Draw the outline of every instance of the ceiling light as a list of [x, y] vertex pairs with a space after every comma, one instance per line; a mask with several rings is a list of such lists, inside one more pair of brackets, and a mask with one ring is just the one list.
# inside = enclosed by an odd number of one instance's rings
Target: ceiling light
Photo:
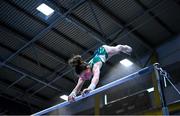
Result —
[[60, 97], [60, 98], [67, 101], [68, 100], [68, 96], [67, 95], [63, 95], [61, 96]]
[[148, 89], [147, 90], [149, 93], [153, 91], [154, 91], [154, 87]]
[[36, 9], [45, 15], [48, 16], [52, 15], [54, 12], [54, 10], [50, 7], [47, 5], [43, 3], [39, 5]]
[[120, 63], [125, 66], [128, 67], [132, 65], [133, 63], [129, 60], [127, 59], [123, 59], [125, 60], [121, 60]]

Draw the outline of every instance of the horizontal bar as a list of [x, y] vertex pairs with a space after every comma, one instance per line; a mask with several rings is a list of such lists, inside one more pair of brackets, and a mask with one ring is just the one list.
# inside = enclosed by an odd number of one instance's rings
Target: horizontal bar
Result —
[[[75, 101], [79, 101], [83, 99], [93, 95], [104, 91], [110, 88], [114, 87], [130, 80], [133, 79], [138, 76], [138, 77], [143, 75], [147, 73], [152, 71], [153, 67], [154, 66], [148, 66], [150, 67], [146, 67], [136, 72], [122, 78], [112, 82], [96, 89], [92, 91], [84, 96], [81, 95], [75, 98]], [[72, 103], [69, 103], [71, 102], [66, 101], [61, 103], [46, 109], [41, 111], [34, 114], [31, 115], [33, 116], [37, 116], [42, 115], [54, 110], [64, 107]]]

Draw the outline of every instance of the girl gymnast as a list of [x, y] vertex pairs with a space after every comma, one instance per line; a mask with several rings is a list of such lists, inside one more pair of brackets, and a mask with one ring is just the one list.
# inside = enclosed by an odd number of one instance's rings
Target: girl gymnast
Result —
[[130, 46], [126, 45], [108, 46], [110, 45], [103, 45], [97, 49], [94, 54], [93, 58], [87, 63], [84, 61], [83, 60], [80, 55], [76, 55], [69, 60], [68, 62], [71, 66], [75, 68], [75, 71], [78, 77], [79, 77], [77, 85], [75, 87], [71, 93], [68, 97], [68, 101], [73, 102], [75, 101], [75, 98], [76, 96], [80, 91], [85, 81], [88, 80], [92, 79], [90, 84], [89, 87], [84, 89], [81, 94], [83, 95], [86, 94], [91, 91], [94, 90], [99, 81], [100, 71], [101, 68], [103, 64], [104, 63], [110, 58], [115, 55], [120, 53], [121, 52], [125, 53], [130, 55], [132, 51], [132, 49]]

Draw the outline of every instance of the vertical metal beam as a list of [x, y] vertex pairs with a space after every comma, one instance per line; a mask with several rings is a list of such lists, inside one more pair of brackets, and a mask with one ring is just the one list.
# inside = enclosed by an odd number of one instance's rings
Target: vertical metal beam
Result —
[[76, 8], [85, 2], [87, 0], [83, 0], [79, 2], [75, 5], [73, 6], [75, 7], [70, 8], [67, 12], [63, 14], [52, 23], [46, 28], [43, 30], [31, 40], [28, 42], [22, 47], [10, 56], [4, 61], [1, 63], [0, 67], [2, 67], [7, 62], [13, 58], [23, 50], [31, 44], [40, 39], [40, 37], [41, 37], [47, 33], [52, 27], [56, 25], [56, 23], [61, 21], [65, 19], [67, 15], [68, 15]]

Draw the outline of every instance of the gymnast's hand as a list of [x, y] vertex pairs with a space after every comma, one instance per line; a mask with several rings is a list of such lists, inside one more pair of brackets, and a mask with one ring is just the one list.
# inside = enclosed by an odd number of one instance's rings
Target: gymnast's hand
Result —
[[71, 102], [75, 102], [75, 97], [73, 96], [68, 96], [68, 101]]
[[86, 96], [84, 95], [87, 94], [92, 90], [88, 88], [85, 89], [81, 92], [82, 96]]

